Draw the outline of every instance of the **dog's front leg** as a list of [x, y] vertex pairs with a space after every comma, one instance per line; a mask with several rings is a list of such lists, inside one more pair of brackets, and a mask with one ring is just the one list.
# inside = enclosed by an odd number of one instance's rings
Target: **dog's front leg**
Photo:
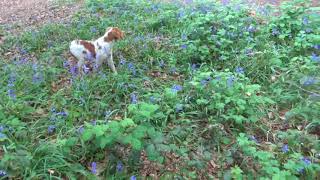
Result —
[[81, 59], [83, 58], [79, 59], [78, 64], [77, 62], [78, 70], [81, 76], [84, 72], [83, 71], [83, 67], [85, 63], [85, 59]]
[[117, 72], [114, 64], [112, 50], [111, 51], [110, 55], [107, 59], [107, 61], [108, 65], [115, 74], [117, 74]]

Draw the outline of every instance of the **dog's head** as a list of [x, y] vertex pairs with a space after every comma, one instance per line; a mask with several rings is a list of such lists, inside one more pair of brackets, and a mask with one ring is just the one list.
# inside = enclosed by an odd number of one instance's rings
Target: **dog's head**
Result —
[[105, 34], [104, 39], [106, 42], [110, 42], [120, 40], [124, 38], [124, 32], [122, 31], [117, 27], [108, 27]]

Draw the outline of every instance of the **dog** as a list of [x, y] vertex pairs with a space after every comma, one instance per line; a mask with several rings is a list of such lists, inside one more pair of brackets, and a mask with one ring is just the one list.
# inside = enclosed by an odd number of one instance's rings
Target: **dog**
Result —
[[77, 65], [78, 69], [81, 74], [87, 69], [87, 65], [86, 67], [87, 62], [95, 64], [94, 65], [94, 70], [98, 70], [102, 65], [104, 61], [106, 61], [108, 65], [115, 74], [117, 74], [117, 71], [115, 67], [113, 59], [112, 46], [114, 41], [120, 40], [124, 38], [124, 32], [122, 31], [117, 27], [108, 27], [106, 30], [105, 34], [101, 37], [94, 41], [78, 40], [73, 40], [70, 44], [70, 52], [78, 61]]

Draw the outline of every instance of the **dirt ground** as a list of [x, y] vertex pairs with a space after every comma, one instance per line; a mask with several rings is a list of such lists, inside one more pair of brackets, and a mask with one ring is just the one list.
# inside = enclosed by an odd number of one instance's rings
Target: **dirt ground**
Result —
[[[67, 21], [76, 12], [81, 8], [83, 4], [83, 0], [4, 0], [0, 0], [0, 26], [4, 27], [5, 31], [12, 33], [19, 32], [25, 30], [30, 27], [38, 26], [48, 22], [56, 22], [63, 23]], [[284, 0], [245, 0], [248, 4], [253, 5], [262, 5], [268, 2], [277, 6]], [[313, 6], [320, 6], [320, 0], [313, 0]], [[184, 1], [190, 1], [188, 0], [181, 0]], [[67, 1], [72, 3], [66, 3]], [[227, 1], [225, 0], [219, 0], [222, 1]], [[61, 3], [56, 3], [58, 1]], [[171, 1], [167, 0], [165, 1]]]
[[55, 0], [0, 0], [0, 24], [6, 31], [13, 32], [24, 30], [27, 28], [40, 25], [49, 22], [64, 22], [68, 20], [76, 11], [80, 9], [83, 4], [81, 0], [75, 1], [72, 3], [59, 3]]

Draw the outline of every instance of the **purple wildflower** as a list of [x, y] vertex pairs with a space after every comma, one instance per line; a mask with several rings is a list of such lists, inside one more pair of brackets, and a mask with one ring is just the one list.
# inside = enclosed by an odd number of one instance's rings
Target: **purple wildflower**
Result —
[[250, 25], [247, 29], [248, 32], [252, 33], [256, 31], [256, 28], [252, 25]]
[[309, 158], [305, 157], [301, 158], [301, 159], [304, 163], [304, 164], [308, 166], [309, 165], [311, 164], [311, 160]]
[[255, 142], [255, 143], [259, 143], [255, 136], [253, 136], [253, 135], [249, 137], [250, 139], [251, 140]]
[[187, 49], [187, 45], [186, 44], [182, 44], [184, 45], [181, 45], [182, 50], [183, 49]]
[[239, 74], [244, 74], [244, 68], [238, 66], [238, 68], [237, 66], [235, 72]]
[[272, 35], [275, 36], [280, 34], [280, 31], [276, 28], [272, 28]]
[[76, 77], [78, 73], [78, 69], [76, 65], [75, 65], [71, 67], [70, 66], [70, 71], [71, 75], [75, 77], [75, 75]]
[[43, 79], [43, 76], [39, 73], [37, 73], [33, 75], [32, 81], [34, 84], [41, 83]]
[[172, 89], [171, 87], [172, 92], [176, 93], [177, 92], [182, 90], [182, 86], [178, 85], [173, 85]]
[[97, 174], [97, 166], [96, 162], [92, 162], [91, 165], [91, 170], [92, 174]]
[[320, 56], [316, 56], [318, 55], [314, 53], [312, 53], [311, 58], [311, 60], [316, 62], [320, 62]]
[[131, 104], [137, 104], [138, 103], [138, 99], [136, 94], [134, 93], [132, 93], [130, 94]]
[[29, 53], [25, 50], [26, 49], [21, 48], [19, 50], [22, 55]]
[[175, 74], [176, 72], [176, 68], [174, 67], [173, 66], [170, 70], [171, 75], [172, 74]]
[[92, 120], [91, 123], [94, 127], [95, 126], [97, 125], [97, 121], [96, 120]]
[[134, 64], [130, 62], [129, 64], [128, 62], [128, 70], [130, 70], [134, 76], [135, 74], [136, 76], [136, 70]]
[[57, 112], [56, 114], [57, 116], [61, 116], [65, 117], [69, 114], [67, 112], [61, 111], [62, 112]]
[[316, 45], [313, 46], [313, 47], [318, 50], [320, 50], [320, 44]]
[[307, 32], [308, 34], [313, 32], [311, 28], [306, 28], [305, 30], [306, 34]]
[[13, 74], [12, 73], [9, 77], [8, 84], [9, 87], [13, 87], [14, 85], [15, 80], [16, 82], [16, 76]]
[[66, 59], [63, 63], [63, 67], [66, 68], [70, 66], [68, 59], [67, 61]]
[[182, 34], [181, 37], [182, 40], [186, 40], [187, 39], [187, 35], [186, 34]]
[[306, 25], [310, 22], [309, 21], [307, 17], [303, 17], [302, 22], [305, 26]]
[[76, 131], [80, 134], [82, 134], [84, 131], [84, 127], [82, 126]]
[[165, 64], [163, 60], [162, 59], [159, 63], [159, 65], [162, 69], [165, 65]]
[[181, 17], [185, 16], [185, 12], [181, 10], [178, 15], [179, 18], [183, 18]]
[[124, 171], [123, 170], [123, 164], [120, 162], [118, 162], [116, 168], [118, 172]]
[[15, 90], [13, 89], [9, 89], [8, 92], [8, 96], [12, 99], [16, 99], [16, 97]]
[[56, 128], [57, 127], [53, 125], [49, 125], [48, 128], [48, 133], [50, 134], [54, 132]]
[[88, 74], [90, 70], [90, 69], [87, 65], [83, 65], [83, 69], [84, 73]]
[[7, 174], [7, 172], [3, 170], [0, 170], [0, 177], [6, 176]]
[[0, 132], [0, 139], [2, 139], [6, 138], [6, 135]]
[[282, 148], [282, 152], [287, 153], [289, 150], [288, 144], [284, 144]]
[[200, 67], [200, 65], [198, 64], [194, 64], [194, 62], [191, 66], [192, 71], [194, 71]]
[[183, 111], [183, 105], [181, 104], [177, 104], [175, 108], [177, 113], [179, 113]]
[[306, 77], [305, 81], [303, 83], [304, 86], [307, 86], [315, 84], [317, 81], [315, 77]]
[[305, 170], [304, 168], [300, 168], [296, 171], [298, 171], [298, 173], [302, 174], [306, 171]]
[[252, 49], [251, 48], [247, 48], [246, 50], [245, 48], [245, 54], [248, 56], [253, 56], [254, 54]]
[[4, 126], [0, 125], [0, 132], [1, 132], [5, 129]]
[[94, 27], [91, 27], [90, 29], [91, 33], [96, 33], [97, 31], [98, 30]]
[[130, 177], [130, 180], [136, 180], [136, 175], [135, 177], [134, 175]]
[[230, 87], [233, 85], [235, 78], [233, 76], [229, 76], [231, 77], [228, 77], [227, 82], [227, 86]]
[[230, 3], [230, 0], [221, 0], [222, 5], [226, 6], [227, 5]]

